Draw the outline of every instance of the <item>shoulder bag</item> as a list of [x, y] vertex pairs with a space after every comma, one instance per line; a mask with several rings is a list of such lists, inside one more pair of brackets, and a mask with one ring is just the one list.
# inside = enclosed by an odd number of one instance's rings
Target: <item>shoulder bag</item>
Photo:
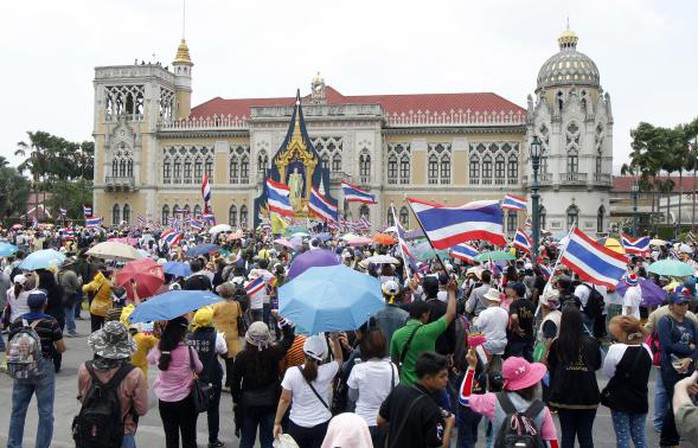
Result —
[[408, 352], [414, 337], [415, 336], [417, 331], [423, 326], [423, 324], [419, 324], [412, 332], [404, 345], [399, 358], [398, 361], [398, 368], [401, 368], [405, 358]]
[[190, 362], [190, 367], [192, 371], [194, 380], [190, 394], [192, 397], [194, 407], [197, 413], [202, 413], [208, 410], [212, 392], [212, 386], [208, 383], [200, 379], [195, 369], [195, 364], [193, 359], [192, 348], [188, 346]]
[[617, 370], [606, 386], [602, 391], [600, 395], [600, 403], [607, 407], [612, 408], [613, 396], [615, 389], [624, 381], [629, 380], [645, 350], [643, 346], [639, 345], [640, 350], [638, 350], [631, 367], [625, 371], [621, 373]]

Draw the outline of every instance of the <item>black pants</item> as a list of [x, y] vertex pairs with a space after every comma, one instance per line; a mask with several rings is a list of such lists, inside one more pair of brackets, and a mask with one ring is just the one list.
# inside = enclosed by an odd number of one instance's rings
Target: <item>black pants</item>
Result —
[[388, 427], [384, 425], [385, 426], [369, 426], [369, 429], [374, 448], [384, 448], [385, 446], [388, 433]]
[[[61, 369], [62, 363], [62, 354], [57, 351], [54, 351], [53, 359], [54, 369], [57, 374]], [[64, 315], [59, 317], [54, 316], [58, 322], [60, 327], [63, 332], [65, 328], [65, 319]]]
[[104, 316], [98, 316], [91, 313], [90, 312], [91, 320], [91, 332], [94, 332], [100, 329], [101, 329], [104, 324], [105, 318]]
[[209, 438], [209, 443], [213, 443], [218, 441], [218, 437], [220, 424], [220, 411], [221, 381], [212, 383], [211, 399], [210, 400], [207, 412], [207, 418]]
[[662, 364], [661, 369], [662, 380], [667, 396], [667, 408], [664, 415], [660, 437], [660, 446], [678, 446], [680, 441], [680, 437], [677, 430], [675, 420], [673, 405], [674, 388], [677, 382], [690, 374], [678, 374], [675, 369], [671, 366], [666, 367]]
[[227, 387], [231, 387], [232, 385], [232, 381], [234, 370], [234, 359], [236, 358], [230, 357], [225, 359], [226, 375], [225, 386]]
[[166, 441], [166, 448], [179, 448], [180, 432], [182, 440], [182, 448], [197, 448], [196, 437], [196, 433], [198, 414], [195, 410], [191, 396], [188, 396], [184, 399], [177, 402], [164, 402], [159, 399], [159, 410], [165, 433]]
[[566, 409], [558, 409], [558, 413], [561, 429], [561, 448], [574, 448], [575, 444], [575, 438], [578, 440], [580, 448], [593, 448], [593, 439], [592, 435], [593, 425], [597, 409], [574, 410]]
[[301, 427], [290, 421], [287, 433], [295, 440], [299, 447], [308, 448], [321, 448], [322, 443], [326, 434], [329, 423], [329, 421], [309, 428]]

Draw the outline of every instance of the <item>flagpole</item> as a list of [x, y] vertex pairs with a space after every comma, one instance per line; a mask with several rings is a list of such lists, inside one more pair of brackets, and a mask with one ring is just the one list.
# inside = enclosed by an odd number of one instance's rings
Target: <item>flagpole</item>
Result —
[[[566, 251], [567, 245], [566, 245], [559, 253], [550, 275], [549, 279], [544, 288], [543, 293], [545, 293], [549, 289], [550, 283], [555, 272], [559, 264], [562, 257]], [[567, 235], [567, 240], [568, 238], [567, 244], [569, 244], [569, 237], [576, 227], [576, 221], [575, 221]]]
[[448, 275], [448, 271], [446, 268], [445, 264], [439, 255], [428, 235], [417, 214], [416, 214], [411, 206], [411, 204], [407, 201], [409, 208], [412, 212], [415, 217], [420, 228], [424, 234], [425, 238], [426, 238], [435, 254], [436, 258], [441, 266], [444, 272]]
[[[398, 244], [403, 260], [403, 267], [407, 279], [411, 279], [411, 274], [408, 261], [401, 244], [400, 243], [399, 233], [398, 236]], [[390, 209], [394, 220], [394, 222], [397, 229], [398, 223], [394, 205], [391, 201]]]

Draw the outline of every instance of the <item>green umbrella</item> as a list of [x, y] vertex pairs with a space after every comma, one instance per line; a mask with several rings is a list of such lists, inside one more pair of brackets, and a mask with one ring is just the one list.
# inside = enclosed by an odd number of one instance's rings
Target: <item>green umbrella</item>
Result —
[[665, 259], [665, 260], [656, 261], [649, 266], [648, 272], [654, 273], [660, 275], [674, 277], [685, 277], [694, 275], [694, 269], [689, 264], [676, 260]]
[[480, 262], [486, 262], [491, 260], [494, 261], [508, 261], [517, 259], [510, 252], [501, 250], [496, 251], [491, 251], [482, 253], [476, 256], [475, 259]]
[[418, 243], [414, 243], [410, 245], [410, 252], [417, 260], [422, 262], [436, 258], [436, 253], [443, 259], [450, 257], [447, 250], [439, 250], [435, 253], [428, 241], [423, 241]]

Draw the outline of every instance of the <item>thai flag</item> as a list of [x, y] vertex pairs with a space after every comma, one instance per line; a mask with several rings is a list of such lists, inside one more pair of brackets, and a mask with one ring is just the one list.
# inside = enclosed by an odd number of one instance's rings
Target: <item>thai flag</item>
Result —
[[646, 236], [637, 238], [633, 238], [621, 232], [621, 244], [625, 249], [626, 253], [637, 254], [645, 254], [649, 252], [650, 240], [649, 236]]
[[90, 227], [91, 228], [100, 226], [102, 223], [102, 218], [100, 217], [89, 217], [85, 219], [85, 221], [86, 227]]
[[517, 196], [510, 194], [506, 194], [502, 202], [501, 209], [507, 209], [519, 211], [526, 211], [527, 203], [527, 199], [522, 197]]
[[312, 187], [308, 207], [309, 211], [318, 217], [328, 222], [336, 222], [338, 215], [338, 207], [325, 197], [318, 192], [315, 187]]
[[138, 214], [137, 217], [137, 223], [138, 227], [144, 227], [146, 224], [146, 220], [142, 215]]
[[370, 205], [377, 204], [376, 196], [366, 191], [351, 184], [347, 183], [343, 181], [341, 184], [342, 190], [343, 190], [344, 198], [347, 202], [358, 202], [368, 204]]
[[569, 241], [560, 262], [574, 271], [583, 281], [587, 281], [593, 284], [614, 288], [617, 283], [627, 273], [627, 257], [601, 245], [586, 235], [580, 229], [576, 228], [569, 234]]
[[449, 252], [452, 257], [471, 264], [475, 264], [478, 262], [474, 259], [479, 253], [477, 249], [465, 243], [461, 243], [450, 248]]
[[195, 218], [193, 218], [189, 220], [189, 224], [192, 229], [199, 231], [203, 230], [204, 226], [204, 222], [200, 220]]
[[85, 218], [93, 217], [92, 216], [93, 212], [91, 207], [83, 205], [83, 214]]
[[488, 241], [498, 246], [506, 246], [506, 241], [503, 230], [502, 217], [502, 210], [498, 201], [477, 201], [454, 207], [424, 201], [412, 198], [406, 198], [415, 213], [435, 249], [445, 250], [460, 243], [478, 239]]
[[205, 207], [205, 211], [208, 212], [210, 204], [211, 196], [211, 188], [209, 182], [207, 173], [204, 173], [201, 189], [201, 192]]
[[694, 232], [689, 230], [687, 234], [687, 238], [692, 242], [695, 242], [696, 240], [696, 236]]
[[67, 210], [63, 208], [59, 208], [60, 214], [60, 215], [65, 216], [67, 214]]
[[399, 221], [395, 215], [395, 209], [391, 208], [395, 225], [397, 232], [399, 248], [405, 262], [409, 267], [408, 275], [410, 271], [419, 278], [422, 278], [422, 275], [417, 264], [417, 262], [406, 243], [405, 234], [404, 230], [401, 225]]
[[263, 275], [253, 280], [248, 283], [245, 287], [248, 296], [252, 296], [264, 289], [265, 285]]
[[290, 203], [290, 191], [288, 186], [274, 181], [268, 178], [266, 182], [267, 190], [267, 194], [269, 210], [283, 216], [293, 217], [294, 213]]
[[161, 234], [160, 238], [170, 249], [174, 246], [179, 243], [183, 236], [183, 234], [172, 229], [168, 229]]
[[215, 221], [215, 216], [212, 212], [211, 214], [209, 209], [209, 212], [206, 212], [201, 215], [201, 220], [205, 223], [207, 223], [211, 225], [215, 225], [216, 219]]
[[531, 254], [531, 249], [533, 244], [531, 239], [525, 231], [518, 227], [513, 241], [514, 246], [518, 249], [522, 251]]

